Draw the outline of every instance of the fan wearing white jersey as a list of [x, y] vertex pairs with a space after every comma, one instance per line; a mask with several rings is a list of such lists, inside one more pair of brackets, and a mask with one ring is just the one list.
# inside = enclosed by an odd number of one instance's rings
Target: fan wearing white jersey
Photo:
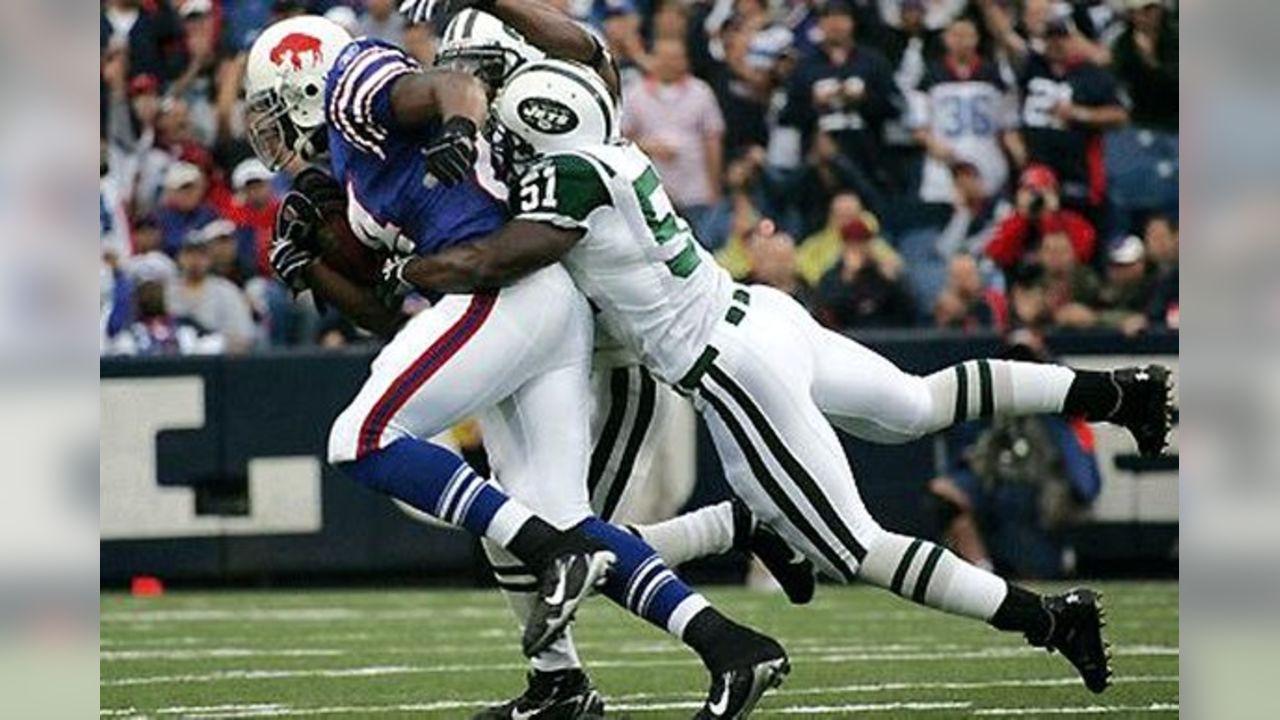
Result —
[[955, 194], [951, 168], [960, 160], [970, 162], [978, 169], [988, 195], [995, 196], [1004, 188], [1009, 171], [1003, 148], [1006, 137], [1017, 125], [1017, 105], [995, 66], [978, 53], [979, 34], [976, 27], [970, 19], [958, 19], [951, 23], [943, 35], [948, 52], [942, 59], [930, 66], [921, 82], [912, 113], [916, 139], [928, 150], [920, 192], [921, 200], [927, 203], [952, 204]]
[[615, 332], [662, 379], [690, 394], [710, 429], [733, 490], [831, 578], [848, 582], [856, 577], [923, 604], [1024, 634], [1032, 644], [1060, 651], [1073, 663], [1090, 689], [1100, 693], [1109, 683], [1110, 669], [1102, 637], [1098, 596], [1085, 588], [1047, 598], [1008, 583], [933, 544], [883, 529], [866, 511], [832, 424], [860, 438], [883, 442], [905, 442], [968, 419], [997, 415], [1059, 412], [1118, 423], [1132, 431], [1143, 454], [1160, 453], [1168, 430], [1168, 371], [1159, 367], [1098, 373], [1057, 366], [987, 360], [970, 361], [924, 377], [911, 375], [849, 338], [823, 329], [787, 295], [765, 286], [740, 287], [696, 244], [686, 222], [674, 213], [648, 158], [630, 143], [617, 139], [613, 106], [602, 109], [580, 84], [583, 69], [568, 62], [542, 61], [525, 66], [510, 78], [495, 104], [497, 118], [533, 163], [518, 182], [517, 216], [498, 232], [428, 257], [406, 259], [391, 270], [417, 287], [451, 291], [500, 286], [558, 259]]

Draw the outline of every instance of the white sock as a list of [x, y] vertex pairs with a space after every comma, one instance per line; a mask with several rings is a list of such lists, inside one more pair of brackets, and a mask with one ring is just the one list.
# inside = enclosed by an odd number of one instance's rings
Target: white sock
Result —
[[993, 616], [1007, 593], [1008, 585], [1003, 579], [987, 571], [965, 562], [946, 549], [927, 541], [893, 533], [885, 532], [869, 547], [858, 576], [871, 584], [888, 589], [912, 601], [950, 613], [987, 621]]
[[731, 503], [727, 501], [697, 510], [659, 523], [631, 526], [647, 544], [653, 547], [668, 567], [675, 567], [690, 560], [720, 554], [732, 549], [734, 542], [734, 521]]
[[[482, 544], [494, 570], [495, 577], [522, 631], [534, 605], [537, 578], [511, 554], [505, 549], [486, 539]], [[529, 660], [535, 670], [545, 672], [582, 667], [573, 642], [570, 628], [566, 628], [565, 632], [544, 651]]]
[[953, 366], [929, 375], [926, 380], [933, 396], [932, 426], [925, 432], [932, 432], [966, 420], [997, 415], [1026, 415], [1061, 412], [1068, 392], [1075, 377], [1074, 371], [1064, 366], [1036, 363], [982, 359]]

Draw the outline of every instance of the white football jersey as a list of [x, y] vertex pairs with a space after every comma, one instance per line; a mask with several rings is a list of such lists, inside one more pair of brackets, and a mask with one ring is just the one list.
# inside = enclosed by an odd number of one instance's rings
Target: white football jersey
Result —
[[697, 242], [687, 222], [677, 215], [649, 158], [630, 142], [617, 142], [546, 156], [523, 175], [512, 199], [517, 218], [585, 230], [585, 235], [560, 261], [581, 290], [601, 312], [601, 321], [612, 335], [635, 352], [651, 370], [668, 383], [676, 383], [690, 368], [706, 346], [716, 324], [724, 318], [733, 290], [733, 280]]
[[[917, 114], [913, 124], [928, 129], [930, 133], [951, 147], [959, 159], [967, 160], [978, 167], [989, 195], [995, 195], [1002, 190], [1009, 172], [1001, 142], [1001, 133], [1017, 125], [1017, 107], [994, 67], [984, 63], [970, 77], [960, 78], [944, 63], [939, 63], [929, 69], [920, 86], [921, 102], [915, 108]], [[921, 200], [933, 203], [951, 203], [954, 197], [951, 169], [931, 155], [926, 160], [921, 189]]]

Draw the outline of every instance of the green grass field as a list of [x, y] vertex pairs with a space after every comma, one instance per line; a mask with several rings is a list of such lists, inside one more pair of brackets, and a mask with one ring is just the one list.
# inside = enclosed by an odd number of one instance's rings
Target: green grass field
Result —
[[[507, 697], [523, 685], [518, 634], [498, 592], [426, 591], [298, 591], [174, 593], [152, 600], [105, 594], [101, 604], [101, 704], [103, 717], [151, 718], [368, 717], [464, 718], [477, 708]], [[784, 685], [766, 697], [756, 715], [927, 717], [1106, 715], [1126, 717], [1175, 716], [1178, 709], [1178, 590], [1173, 583], [1106, 583], [1104, 589], [1118, 682], [1102, 696], [1089, 693], [1066, 662], [977, 623], [922, 609], [876, 589], [823, 587], [810, 607], [790, 607], [781, 596], [728, 588], [707, 593], [728, 614], [774, 635], [788, 648], [794, 669]], [[699, 704], [708, 681], [695, 656], [664, 635], [597, 598], [581, 613], [575, 632], [586, 664], [608, 701], [609, 717], [688, 718]]]

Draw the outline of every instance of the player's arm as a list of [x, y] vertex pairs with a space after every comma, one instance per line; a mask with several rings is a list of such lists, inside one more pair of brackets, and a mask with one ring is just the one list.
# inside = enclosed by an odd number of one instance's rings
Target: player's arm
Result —
[[449, 120], [456, 117], [466, 118], [477, 126], [485, 119], [488, 103], [484, 85], [471, 74], [447, 69], [434, 68], [402, 76], [391, 88], [390, 98], [392, 115], [397, 126], [409, 130], [421, 128], [436, 120]]
[[557, 261], [586, 234], [588, 216], [595, 210], [612, 204], [610, 195], [597, 169], [586, 158], [576, 155], [559, 155], [536, 165], [522, 176], [512, 195], [516, 217], [499, 230], [475, 242], [463, 244], [429, 256], [403, 260], [397, 270], [401, 281], [421, 289], [445, 292], [464, 292], [502, 287], [535, 270]]
[[620, 96], [620, 82], [616, 67], [597, 38], [562, 11], [540, 0], [490, 0], [487, 7], [482, 4], [476, 7], [497, 17], [520, 33], [529, 43], [553, 57], [580, 62], [594, 69], [605, 82], [615, 100]]
[[333, 306], [355, 325], [386, 338], [393, 336], [407, 319], [400, 311], [389, 309], [376, 295], [372, 289], [359, 286], [329, 267], [321, 260], [316, 260], [307, 265], [303, 271], [304, 280], [316, 297]]
[[500, 288], [511, 284], [525, 275], [555, 262], [577, 243], [585, 233], [581, 230], [560, 228], [545, 222], [515, 219], [496, 232], [476, 241], [461, 244], [431, 255], [407, 259], [399, 270], [399, 280], [419, 289], [449, 293], [463, 293]]

